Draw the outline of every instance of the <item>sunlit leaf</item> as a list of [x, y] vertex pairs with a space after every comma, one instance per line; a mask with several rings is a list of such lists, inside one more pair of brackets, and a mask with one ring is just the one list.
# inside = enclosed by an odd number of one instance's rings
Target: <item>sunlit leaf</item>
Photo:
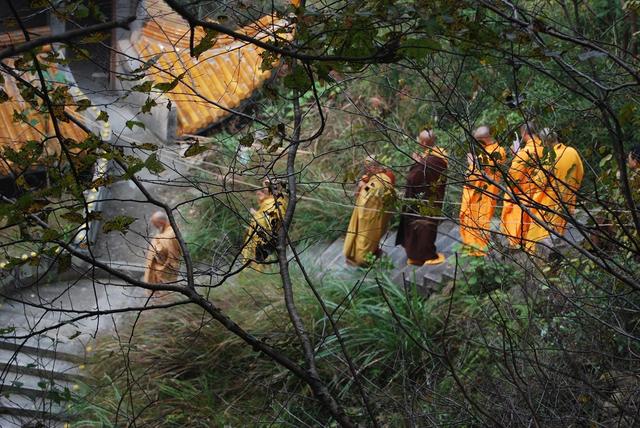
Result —
[[102, 232], [107, 233], [118, 231], [124, 233], [128, 230], [130, 226], [136, 219], [133, 217], [123, 215], [117, 216], [105, 222], [102, 227]]

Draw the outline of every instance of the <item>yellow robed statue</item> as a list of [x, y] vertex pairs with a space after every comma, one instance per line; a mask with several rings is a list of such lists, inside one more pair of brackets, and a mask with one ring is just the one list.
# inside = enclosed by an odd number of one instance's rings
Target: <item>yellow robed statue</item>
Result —
[[567, 222], [566, 217], [574, 213], [578, 191], [581, 185], [584, 174], [584, 168], [580, 156], [576, 150], [559, 142], [556, 134], [546, 129], [541, 135], [545, 145], [553, 149], [554, 156], [544, 160], [544, 168], [538, 172], [538, 177], [534, 180], [539, 183], [545, 183], [544, 187], [540, 188], [533, 197], [536, 208], [532, 212], [535, 218], [528, 230], [526, 247], [528, 251], [534, 251], [536, 243], [550, 236], [549, 228], [560, 236], [564, 234]]
[[266, 262], [269, 256], [276, 251], [277, 234], [285, 215], [288, 203], [284, 188], [278, 186], [266, 180], [265, 185], [263, 189], [259, 189], [256, 193], [259, 205], [257, 210], [251, 210], [252, 218], [248, 228], [245, 234], [242, 255], [245, 260], [260, 263]]
[[358, 186], [355, 205], [349, 224], [343, 249], [343, 253], [348, 263], [361, 266], [366, 264], [367, 255], [379, 256], [381, 252], [379, 245], [380, 240], [386, 232], [391, 215], [386, 207], [388, 202], [394, 197], [394, 191], [395, 177], [392, 171], [379, 166], [369, 165]]

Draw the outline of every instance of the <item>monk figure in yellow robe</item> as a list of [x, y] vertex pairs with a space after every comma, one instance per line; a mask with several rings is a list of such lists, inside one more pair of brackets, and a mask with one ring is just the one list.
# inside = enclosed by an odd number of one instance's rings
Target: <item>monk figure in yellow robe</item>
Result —
[[242, 255], [245, 261], [261, 264], [265, 263], [270, 255], [274, 253], [276, 249], [277, 233], [282, 224], [288, 204], [288, 198], [283, 184], [279, 183], [274, 183], [269, 180], [265, 180], [263, 184], [264, 187], [256, 191], [259, 206], [257, 210], [251, 209], [252, 218], [245, 234]]
[[514, 195], [505, 194], [501, 217], [501, 232], [507, 239], [510, 246], [514, 248], [522, 248], [531, 222], [531, 218], [522, 207], [531, 207], [533, 203], [533, 196], [541, 186], [534, 181], [541, 164], [544, 149], [541, 141], [536, 132], [536, 128], [534, 122], [527, 122], [519, 128], [524, 145], [516, 152], [507, 175], [506, 185]]
[[534, 181], [538, 183], [545, 183], [543, 187], [539, 188], [533, 197], [536, 208], [532, 210], [534, 220], [529, 227], [526, 245], [527, 250], [531, 252], [535, 249], [537, 242], [550, 237], [550, 229], [560, 237], [564, 234], [568, 216], [574, 214], [578, 190], [581, 185], [584, 175], [584, 169], [582, 161], [576, 149], [567, 146], [559, 142], [557, 134], [547, 128], [540, 133], [545, 146], [553, 150], [553, 155], [545, 157], [542, 168]]
[[388, 207], [394, 196], [395, 177], [393, 172], [372, 161], [368, 161], [365, 167], [365, 173], [357, 186], [355, 206], [348, 227], [344, 245], [343, 252], [348, 264], [360, 266], [367, 265], [367, 255], [378, 256], [382, 254], [379, 245], [380, 240], [387, 230], [391, 215]]
[[494, 183], [498, 183], [501, 177], [498, 169], [506, 160], [505, 150], [494, 140], [488, 126], [481, 126], [474, 131], [473, 138], [482, 145], [477, 149], [475, 154], [469, 153], [468, 157], [469, 165], [466, 183], [463, 190], [460, 212], [460, 232], [462, 240], [469, 255], [478, 256], [486, 255], [490, 237], [491, 223], [499, 195], [499, 188]]
[[152, 215], [150, 222], [153, 227], [157, 228], [159, 232], [152, 239], [149, 246], [146, 257], [147, 260], [144, 275], [144, 281], [153, 284], [161, 284], [172, 283], [177, 280], [182, 254], [178, 240], [165, 212], [158, 211]]

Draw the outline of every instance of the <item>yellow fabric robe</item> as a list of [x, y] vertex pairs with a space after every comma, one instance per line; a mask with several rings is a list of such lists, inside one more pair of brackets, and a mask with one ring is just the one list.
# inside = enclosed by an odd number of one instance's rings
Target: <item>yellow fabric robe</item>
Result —
[[519, 203], [529, 207], [533, 201], [533, 196], [540, 187], [540, 183], [536, 183], [535, 179], [543, 156], [543, 146], [538, 137], [527, 139], [525, 146], [518, 151], [512, 162], [508, 175], [509, 179], [507, 184], [518, 199], [513, 201], [510, 196], [506, 194], [501, 216], [501, 232], [507, 237], [509, 244], [513, 247], [521, 247], [527, 235], [531, 219], [522, 209]]
[[360, 189], [348, 227], [343, 249], [343, 253], [347, 259], [359, 265], [366, 264], [366, 254], [377, 252], [380, 239], [386, 232], [391, 214], [385, 211], [385, 202], [393, 197], [393, 185], [389, 176], [384, 173], [379, 173], [370, 177], [367, 183]]
[[148, 283], [157, 284], [176, 282], [178, 276], [179, 268], [181, 261], [181, 250], [177, 239], [171, 226], [167, 225], [164, 229], [153, 238], [149, 246], [146, 257], [147, 261], [144, 274], [144, 281]]
[[[560, 235], [564, 234], [567, 222], [565, 216], [574, 212], [576, 200], [576, 193], [580, 188], [584, 174], [584, 167], [579, 154], [574, 148], [558, 143], [553, 148], [555, 155], [555, 159], [552, 165], [539, 173], [535, 181], [547, 184], [535, 193], [533, 198], [535, 203], [541, 207], [531, 211], [533, 214], [550, 228]], [[536, 242], [549, 236], [550, 232], [535, 220], [529, 228], [527, 236], [527, 249], [534, 250]]]
[[288, 205], [288, 201], [286, 197], [280, 197], [268, 196], [260, 202], [258, 210], [253, 214], [251, 222], [245, 234], [242, 255], [245, 260], [264, 262], [269, 253], [273, 248], [274, 233], [282, 222]]
[[[501, 177], [497, 168], [507, 160], [505, 150], [497, 142], [484, 147], [485, 152], [480, 154], [477, 164], [469, 167], [466, 185], [464, 186], [460, 211], [460, 234], [464, 244], [481, 252], [486, 251], [489, 243], [491, 224], [491, 220], [494, 214], [500, 188], [490, 182], [499, 182]], [[482, 167], [482, 173], [477, 169]]]

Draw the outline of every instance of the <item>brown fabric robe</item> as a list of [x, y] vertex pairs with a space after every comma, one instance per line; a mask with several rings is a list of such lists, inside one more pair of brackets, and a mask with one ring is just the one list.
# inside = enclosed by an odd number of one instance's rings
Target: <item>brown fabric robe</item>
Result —
[[421, 162], [417, 162], [410, 168], [407, 178], [405, 198], [420, 200], [415, 202], [408, 201], [401, 215], [400, 223], [397, 235], [396, 245], [401, 245], [406, 249], [407, 257], [418, 263], [422, 263], [428, 260], [432, 260], [438, 257], [435, 243], [439, 221], [419, 216], [420, 214], [432, 216], [441, 216], [442, 202], [445, 194], [447, 161], [443, 156], [428, 153]]

